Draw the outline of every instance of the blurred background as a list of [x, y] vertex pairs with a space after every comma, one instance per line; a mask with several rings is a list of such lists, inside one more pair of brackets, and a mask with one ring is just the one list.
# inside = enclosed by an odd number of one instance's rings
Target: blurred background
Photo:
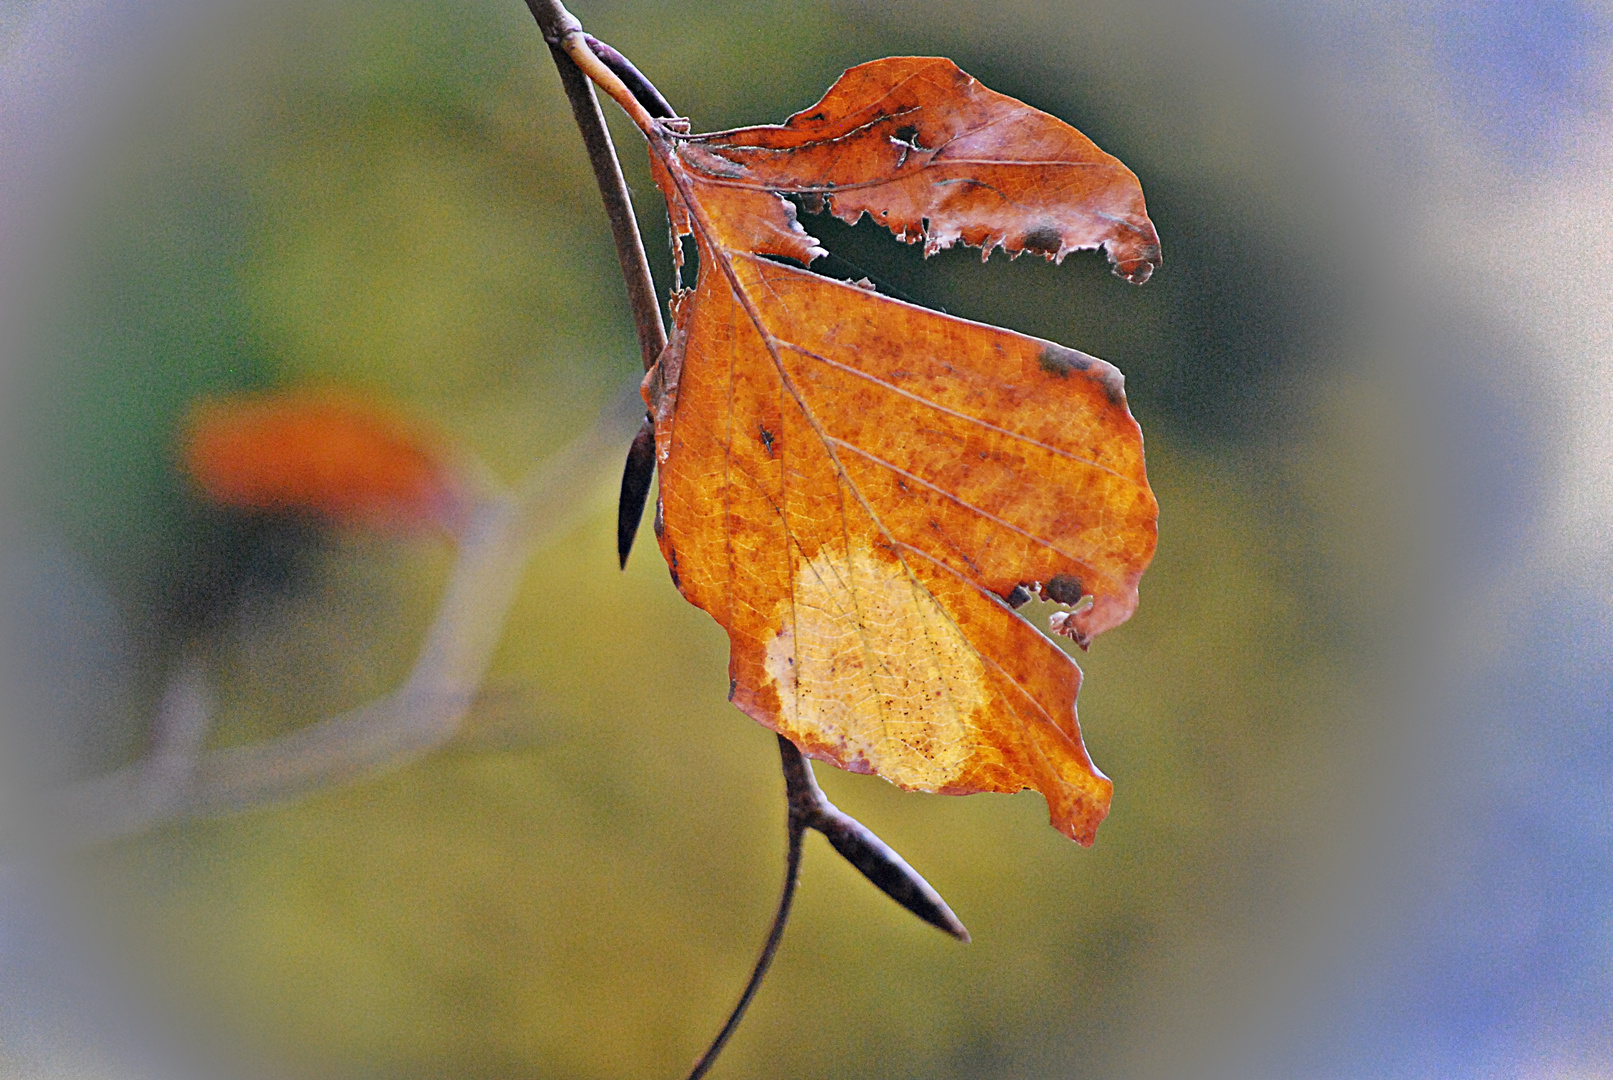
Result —
[[[965, 948], [906, 916], [811, 836], [797, 909], [777, 965], [715, 1075], [784, 1077], [1613, 1077], [1613, 329], [1613, 135], [1606, 68], [1613, 8], [1590, 0], [1351, 2], [577, 2], [584, 27], [630, 56], [699, 130], [777, 121], [815, 101], [846, 66], [888, 54], [945, 54], [988, 85], [1072, 122], [1141, 176], [1166, 265], [1138, 290], [1085, 254], [1058, 266], [954, 250], [928, 261], [879, 230], [808, 217], [807, 228], [890, 293], [1100, 354], [1124, 370], [1161, 507], [1161, 543], [1136, 616], [1083, 654], [1082, 728], [1094, 760], [1116, 781], [1114, 810], [1089, 851], [1051, 831], [1038, 796], [931, 798], [820, 767], [822, 786], [930, 878], [975, 935]], [[682, 1075], [727, 1013], [758, 948], [782, 875], [784, 814], [773, 736], [727, 705], [725, 636], [677, 594], [646, 535], [624, 574], [613, 554], [615, 471], [627, 442], [566, 460], [566, 517], [537, 545], [477, 698], [445, 747], [401, 767], [231, 815], [162, 821], [97, 844], [50, 840], [55, 793], [143, 758], [179, 669], [203, 673], [215, 750], [274, 738], [372, 700], [407, 676], [456, 561], [453, 543], [431, 530], [377, 532], [220, 514], [177, 467], [187, 410], [221, 393], [333, 387], [414, 418], [467, 469], [511, 485], [586, 434], [638, 377], [637, 351], [603, 213], [552, 64], [523, 5], [509, 1], [3, 0], [0, 10], [0, 302], [6, 630], [0, 744], [0, 1075], [23, 1077], [665, 1077]], [[635, 132], [611, 116], [657, 275], [669, 281], [664, 221]]]

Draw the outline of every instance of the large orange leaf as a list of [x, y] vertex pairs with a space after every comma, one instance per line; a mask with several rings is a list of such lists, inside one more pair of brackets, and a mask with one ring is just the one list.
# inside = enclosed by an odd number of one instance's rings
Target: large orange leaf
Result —
[[1083, 646], [1133, 613], [1139, 579], [1154, 551], [1157, 505], [1145, 479], [1141, 433], [1127, 409], [1121, 374], [1106, 362], [1056, 344], [912, 306], [763, 257], [783, 255], [804, 263], [822, 252], [778, 192], [796, 193], [852, 222], [865, 212], [932, 252], [955, 241], [1059, 258], [1071, 250], [1104, 246], [1120, 275], [1141, 283], [1160, 260], [1136, 177], [1065, 123], [985, 88], [944, 59], [896, 58], [851, 68], [816, 106], [780, 125], [692, 137], [664, 126], [650, 132], [652, 161], [677, 233], [694, 235], [700, 256], [696, 288], [675, 298], [675, 334], [644, 387], [656, 422], [657, 534], [678, 588], [729, 632], [732, 701], [818, 758], [917, 790], [947, 793], [1041, 791], [1057, 829], [1089, 844], [1109, 805], [1112, 784], [1089, 761], [1075, 717], [1080, 671], [1064, 652], [1012, 609], [1031, 592], [1075, 607], [1054, 623]]

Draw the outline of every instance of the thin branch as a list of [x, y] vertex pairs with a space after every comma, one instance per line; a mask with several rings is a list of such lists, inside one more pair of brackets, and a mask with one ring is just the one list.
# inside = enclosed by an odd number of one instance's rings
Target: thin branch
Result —
[[[627, 186], [592, 85], [603, 84], [645, 134], [654, 129], [653, 114], [671, 116], [672, 108], [641, 72], [615, 50], [582, 32], [580, 23], [556, 0], [527, 0], [529, 8], [549, 46], [592, 167], [610, 225], [640, 345], [642, 366], [649, 371], [668, 343], [656, 292]], [[618, 505], [618, 555], [624, 569], [640, 522], [654, 472], [654, 455], [648, 452], [654, 424], [647, 416], [624, 466]]]
[[834, 847], [879, 888], [922, 919], [965, 943], [971, 939], [965, 928], [935, 890], [898, 855], [868, 829], [830, 803], [815, 780], [810, 762], [789, 738], [777, 736], [786, 788], [788, 842], [785, 878], [780, 901], [766, 939], [745, 988], [716, 1037], [687, 1076], [689, 1080], [698, 1080], [708, 1072], [740, 1022], [772, 963], [783, 937], [799, 879], [804, 833], [811, 828], [823, 833]]
[[198, 671], [183, 666], [160, 709], [157, 742], [148, 758], [111, 773], [75, 784], [62, 793], [58, 820], [71, 842], [92, 843], [138, 834], [169, 820], [244, 810], [290, 799], [309, 791], [368, 777], [410, 763], [448, 743], [462, 726], [490, 664], [530, 556], [589, 510], [583, 493], [605, 479], [614, 448], [626, 438], [642, 405], [630, 390], [606, 407], [590, 432], [534, 469], [514, 493], [483, 498], [462, 535], [453, 572], [413, 669], [401, 687], [379, 699], [279, 737], [246, 746], [199, 752], [208, 707]]
[[808, 786], [815, 788], [809, 768], [792, 742], [779, 735], [779, 745], [786, 784], [788, 845], [785, 875], [780, 901], [768, 934], [745, 988], [720, 1031], [688, 1074], [688, 1080], [698, 1080], [707, 1073], [739, 1024], [769, 969], [783, 937], [799, 880], [804, 834], [808, 826], [813, 804]]
[[[634, 320], [645, 371], [651, 368], [667, 341], [653, 280], [625, 181], [592, 84], [573, 60], [574, 46], [581, 48], [596, 65], [601, 64], [588, 48], [576, 19], [554, 0], [528, 0], [528, 5], [548, 43], [587, 152], [610, 225]], [[623, 93], [632, 96], [623, 86]]]

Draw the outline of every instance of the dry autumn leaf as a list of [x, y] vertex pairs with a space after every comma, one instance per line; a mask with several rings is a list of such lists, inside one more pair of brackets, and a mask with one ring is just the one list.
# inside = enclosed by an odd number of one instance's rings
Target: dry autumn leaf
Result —
[[849, 69], [819, 103], [783, 124], [692, 137], [669, 123], [648, 130], [653, 168], [677, 235], [694, 235], [700, 259], [696, 287], [675, 296], [673, 339], [646, 381], [660, 482], [656, 533], [678, 588], [729, 632], [731, 700], [754, 719], [788, 737], [809, 755], [916, 790], [945, 793], [1041, 791], [1057, 829], [1088, 845], [1108, 808], [1112, 785], [1089, 761], [1076, 720], [1080, 670], [1061, 649], [1012, 609], [1033, 594], [1073, 606], [1054, 625], [1081, 644], [1130, 617], [1155, 541], [1157, 505], [1146, 481], [1141, 434], [1127, 407], [1121, 374], [1107, 363], [1058, 344], [940, 314], [780, 263], [779, 256], [805, 264], [822, 252], [781, 192], [854, 223], [865, 213], [931, 253], [955, 242], [1061, 259], [1072, 250], [1104, 247], [1118, 274], [1140, 284], [1161, 261], [1136, 176], [1064, 122], [988, 89], [944, 59], [892, 58]]
[[209, 499], [224, 506], [256, 511], [309, 513], [338, 524], [388, 528], [440, 525], [451, 528], [461, 512], [461, 497], [449, 466], [416, 426], [372, 402], [331, 392], [298, 390], [265, 395], [240, 396], [203, 401], [193, 409], [185, 429], [181, 453], [183, 467]]

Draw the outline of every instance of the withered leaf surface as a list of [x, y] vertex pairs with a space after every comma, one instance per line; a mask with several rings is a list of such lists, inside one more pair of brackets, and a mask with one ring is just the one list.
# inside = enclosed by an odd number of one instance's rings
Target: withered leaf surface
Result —
[[677, 233], [695, 235], [700, 257], [696, 288], [676, 296], [674, 337], [644, 386], [656, 423], [660, 544], [679, 589], [730, 633], [732, 701], [815, 757], [916, 790], [945, 793], [1041, 791], [1057, 829], [1086, 845], [1108, 810], [1112, 785], [1089, 761], [1075, 718], [1080, 669], [1050, 640], [1012, 609], [1032, 591], [1075, 607], [1058, 625], [1082, 645], [1133, 613], [1139, 579], [1154, 551], [1157, 505], [1146, 481], [1141, 434], [1128, 411], [1120, 373], [1103, 361], [1050, 342], [936, 313], [762, 257], [783, 255], [804, 263], [821, 252], [778, 191], [820, 199], [849, 221], [865, 212], [932, 251], [955, 241], [1061, 257], [1070, 250], [1105, 246], [1119, 274], [1141, 283], [1160, 260], [1136, 177], [1065, 123], [985, 88], [944, 59], [894, 58], [850, 69], [819, 104], [781, 125], [691, 137], [666, 128], [651, 134], [652, 162]]
[[983, 258], [1000, 245], [1013, 256], [1028, 250], [1061, 261], [1070, 251], [1104, 246], [1117, 274], [1141, 285], [1161, 263], [1159, 239], [1146, 213], [1140, 184], [1130, 170], [1067, 123], [986, 88], [947, 59], [899, 56], [848, 69], [818, 104], [793, 116], [782, 126], [763, 126], [678, 139], [678, 162], [703, 193], [729, 186], [721, 214], [713, 216], [720, 242], [732, 247], [807, 260], [816, 246], [792, 220], [779, 221], [773, 191], [800, 194], [814, 208], [820, 202], [852, 225], [866, 212], [906, 242], [923, 241], [928, 255], [959, 242], [982, 248]]

